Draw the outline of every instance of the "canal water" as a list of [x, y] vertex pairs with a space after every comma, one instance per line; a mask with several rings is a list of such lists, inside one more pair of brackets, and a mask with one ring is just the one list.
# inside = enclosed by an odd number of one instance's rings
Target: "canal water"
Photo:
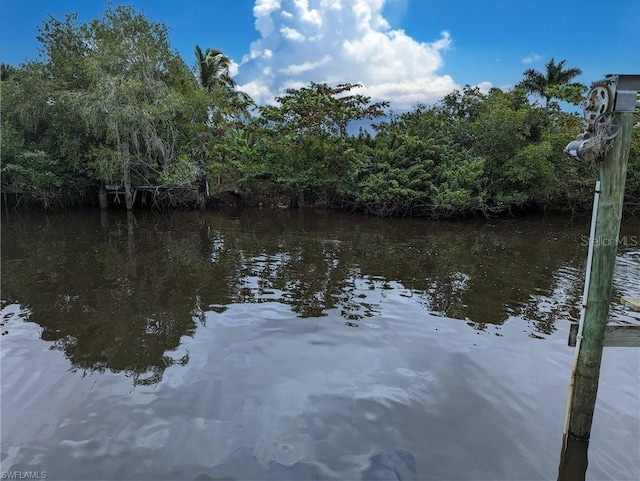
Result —
[[[433, 222], [416, 219], [377, 219], [329, 211], [251, 209], [168, 214], [108, 212], [6, 213], [2, 220], [1, 367], [2, 396], [1, 451], [3, 477], [10, 472], [46, 474], [47, 479], [110, 480], [146, 479], [223, 480], [532, 480], [556, 479], [573, 350], [567, 343], [570, 323], [578, 318], [587, 250], [588, 218], [549, 217], [480, 221]], [[640, 348], [605, 348], [586, 479], [640, 480]], [[624, 220], [613, 295], [640, 295], [640, 220]], [[618, 323], [640, 323], [640, 316], [614, 303], [611, 316]]]

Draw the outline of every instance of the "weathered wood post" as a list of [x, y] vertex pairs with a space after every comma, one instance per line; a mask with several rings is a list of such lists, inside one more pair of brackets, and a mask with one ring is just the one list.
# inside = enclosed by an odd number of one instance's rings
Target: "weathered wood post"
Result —
[[[608, 77], [603, 81], [594, 84], [588, 96], [585, 111], [590, 136], [583, 140], [570, 143], [566, 150], [571, 156], [581, 159], [589, 158], [589, 151], [595, 151], [599, 165], [599, 203], [595, 221], [595, 234], [590, 240], [593, 250], [590, 271], [586, 273], [589, 287], [583, 314], [584, 319], [577, 346], [578, 351], [570, 386], [566, 427], [564, 435], [559, 473], [559, 481], [584, 479], [587, 465], [586, 456], [596, 401], [605, 333], [611, 301], [614, 267], [617, 254], [630, 144], [637, 91], [640, 87], [640, 76], [617, 75]], [[603, 159], [600, 153], [603, 147], [606, 152]]]
[[128, 142], [122, 142], [123, 169], [124, 177], [125, 201], [126, 209], [130, 212], [133, 208], [133, 200], [131, 182], [131, 162], [129, 146]]

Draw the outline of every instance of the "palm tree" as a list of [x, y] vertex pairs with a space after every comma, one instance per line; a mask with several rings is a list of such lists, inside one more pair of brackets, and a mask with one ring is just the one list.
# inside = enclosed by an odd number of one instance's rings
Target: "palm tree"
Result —
[[1, 65], [0, 63], [0, 79], [1, 81], [5, 81], [15, 74], [16, 70], [16, 68], [9, 64], [2, 63]]
[[227, 90], [235, 90], [236, 84], [229, 72], [231, 64], [231, 60], [220, 51], [216, 49], [208, 48], [204, 53], [197, 44], [195, 50], [196, 59], [195, 72], [201, 86], [211, 92], [219, 86]]
[[216, 49], [208, 48], [205, 52], [196, 44], [195, 51], [196, 61], [194, 69], [197, 79], [201, 86], [209, 92], [217, 107], [211, 110], [223, 114], [229, 114], [242, 117], [248, 113], [249, 107], [253, 102], [249, 95], [236, 89], [236, 83], [231, 76], [229, 71], [231, 64], [231, 60], [220, 51]]
[[545, 99], [545, 105], [548, 105], [552, 97], [548, 92], [549, 87], [565, 85], [574, 86], [579, 86], [579, 83], [572, 82], [570, 81], [582, 74], [582, 70], [578, 68], [569, 68], [565, 69], [566, 60], [562, 60], [556, 64], [555, 60], [553, 57], [545, 66], [546, 71], [542, 73], [534, 69], [527, 69], [524, 73], [524, 79], [520, 82], [527, 92]]

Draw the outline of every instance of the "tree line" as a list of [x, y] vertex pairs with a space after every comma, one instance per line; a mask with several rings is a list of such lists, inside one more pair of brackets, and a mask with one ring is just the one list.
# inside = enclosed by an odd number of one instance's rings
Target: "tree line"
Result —
[[[132, 7], [109, 5], [100, 18], [81, 24], [73, 13], [60, 20], [50, 16], [39, 29], [40, 57], [17, 66], [1, 65], [2, 112], [2, 191], [49, 208], [97, 202], [99, 192], [110, 186], [155, 188], [157, 205], [162, 207], [162, 192], [170, 194], [173, 205], [189, 205], [198, 199], [193, 194], [206, 185], [206, 200], [288, 205], [318, 202], [380, 216], [407, 215], [439, 217], [477, 213], [491, 215], [520, 209], [579, 210], [590, 207], [595, 172], [587, 165], [565, 158], [561, 150], [583, 129], [581, 117], [563, 110], [561, 105], [578, 105], [587, 87], [573, 81], [582, 72], [552, 58], [542, 71], [526, 70], [521, 81], [508, 92], [494, 87], [487, 94], [470, 85], [451, 93], [434, 106], [418, 105], [403, 114], [389, 114], [389, 104], [357, 93], [358, 83], [331, 85], [312, 82], [305, 87], [285, 90], [272, 105], [260, 106], [238, 89], [230, 73], [231, 60], [217, 49], [196, 47], [191, 68], [170, 45], [166, 24], [151, 21]], [[631, 150], [627, 188], [627, 208], [640, 211], [640, 127], [636, 124]], [[373, 126], [353, 132], [353, 126], [368, 122]]]

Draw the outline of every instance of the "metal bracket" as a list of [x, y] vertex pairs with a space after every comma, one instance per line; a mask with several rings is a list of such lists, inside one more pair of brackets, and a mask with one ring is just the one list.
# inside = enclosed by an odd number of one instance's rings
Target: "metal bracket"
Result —
[[640, 74], [635, 74], [631, 75], [627, 74], [607, 74], [604, 79], [615, 78], [616, 80], [616, 84], [618, 89], [623, 90], [632, 90], [637, 92], [640, 91]]
[[634, 112], [636, 107], [637, 95], [640, 90], [640, 75], [607, 74], [604, 80], [613, 83], [614, 87], [615, 101], [613, 110], [616, 112]]

